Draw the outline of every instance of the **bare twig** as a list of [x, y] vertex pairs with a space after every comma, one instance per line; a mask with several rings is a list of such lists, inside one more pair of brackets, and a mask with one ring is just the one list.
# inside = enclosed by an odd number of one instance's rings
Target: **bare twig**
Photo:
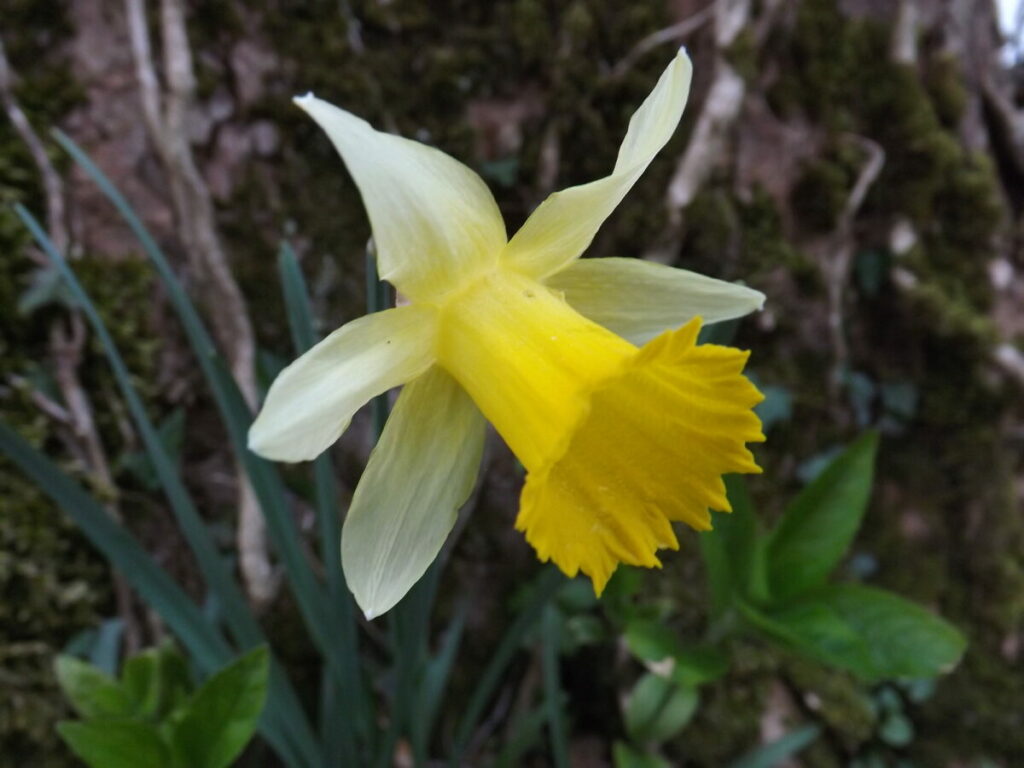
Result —
[[[34, 389], [30, 396], [41, 411], [64, 428], [66, 443], [74, 455], [78, 456], [98, 487], [103, 505], [112, 518], [121, 521], [117, 490], [104, 447], [94, 420], [92, 407], [78, 374], [87, 338], [85, 324], [79, 312], [73, 310], [66, 321], [57, 318], [50, 327], [49, 344], [55, 379], [63, 401], [62, 406]], [[63, 254], [69, 253], [70, 239], [65, 221], [66, 208], [63, 184], [46, 152], [45, 147], [16, 99], [14, 92], [14, 76], [0, 40], [0, 96], [5, 112], [30, 153], [42, 180], [45, 198], [48, 235], [56, 248]], [[121, 573], [113, 571], [112, 580], [119, 614], [124, 621], [124, 644], [126, 654], [135, 653], [141, 646], [140, 630], [133, 618], [133, 599], [131, 590]], [[43, 256], [37, 259], [42, 266], [50, 266]]]
[[866, 153], [866, 159], [860, 173], [839, 217], [836, 228], [824, 244], [819, 261], [825, 279], [828, 301], [828, 323], [834, 354], [834, 361], [829, 384], [834, 396], [838, 395], [848, 363], [849, 355], [844, 326], [843, 298], [850, 271], [855, 245], [853, 226], [854, 220], [864, 201], [868, 192], [880, 174], [885, 162], [885, 151], [875, 142], [862, 136], [846, 135], [846, 139], [858, 145]]
[[[143, 0], [124, 0], [146, 127], [166, 172], [182, 244], [195, 271], [204, 277], [204, 304], [213, 319], [215, 333], [228, 358], [235, 379], [250, 408], [256, 408], [258, 396], [254, 366], [256, 345], [244, 298], [231, 273], [228, 259], [216, 229], [214, 206], [208, 189], [198, 170], [188, 138], [187, 115], [195, 100], [195, 77], [182, 0], [161, 0], [160, 7], [163, 65], [166, 89], [162, 90], [155, 67]], [[254, 494], [239, 465], [237, 544], [240, 566], [250, 599], [259, 607], [269, 603], [277, 590], [267, 550], [265, 525]]]
[[917, 63], [918, 55], [919, 22], [920, 10], [915, 0], [900, 0], [899, 8], [893, 33], [891, 53], [893, 60], [904, 64], [913, 65]]
[[666, 195], [670, 218], [675, 222], [679, 221], [682, 210], [693, 200], [712, 172], [721, 161], [726, 151], [729, 131], [739, 115], [746, 89], [744, 81], [727, 62], [722, 59], [716, 62], [714, 79], [699, 116], [691, 139], [669, 184]]
[[[98, 487], [100, 499], [112, 518], [118, 521], [122, 521], [117, 488], [110, 470], [110, 465], [96, 426], [90, 402], [78, 375], [87, 336], [85, 324], [77, 310], [69, 315], [67, 327], [58, 319], [50, 328], [50, 347], [55, 379], [66, 407], [67, 423], [75, 440], [84, 449], [86, 465]], [[114, 572], [113, 584], [119, 614], [124, 620], [124, 649], [126, 655], [134, 654], [141, 646], [140, 630], [132, 617], [132, 591], [121, 574]]]
[[46, 199], [47, 229], [52, 240], [59, 251], [66, 254], [70, 242], [65, 221], [65, 210], [63, 190], [60, 178], [49, 159], [44, 146], [14, 96], [14, 77], [8, 62], [2, 40], [0, 40], [0, 100], [8, 117], [19, 136], [27, 147], [40, 174]]
[[621, 78], [647, 53], [664, 44], [684, 39], [712, 19], [715, 10], [714, 5], [710, 5], [673, 25], [659, 30], [643, 38], [618, 62], [613, 66], [609, 73], [609, 77], [613, 79]]
[[694, 198], [709, 176], [726, 154], [728, 134], [740, 113], [746, 91], [745, 82], [726, 60], [725, 52], [749, 21], [751, 6], [750, 0], [716, 0], [709, 8], [714, 17], [716, 52], [713, 81], [696, 124], [691, 140], [679, 163], [667, 190], [666, 199], [670, 222], [676, 228], [681, 221], [681, 212]]

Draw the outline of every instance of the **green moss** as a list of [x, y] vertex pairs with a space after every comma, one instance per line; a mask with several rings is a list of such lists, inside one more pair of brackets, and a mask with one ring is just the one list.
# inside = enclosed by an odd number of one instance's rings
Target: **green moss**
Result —
[[726, 59], [748, 86], [753, 86], [760, 71], [759, 48], [753, 29], [746, 26], [736, 37], [734, 41], [724, 53]]
[[800, 691], [803, 701], [838, 738], [846, 752], [853, 753], [871, 737], [876, 725], [876, 718], [870, 698], [861, 684], [848, 675], [793, 656], [786, 661], [784, 672], [789, 681]]
[[756, 187], [748, 201], [739, 202], [737, 207], [741, 232], [741, 246], [742, 254], [740, 276], [753, 280], [761, 272], [785, 266], [799, 279], [814, 276], [813, 266], [807, 256], [792, 245], [784, 230], [782, 219], [775, 201], [764, 189]]
[[937, 116], [944, 127], [953, 129], [957, 127], [965, 111], [969, 97], [969, 92], [964, 82], [962, 74], [955, 58], [950, 55], [939, 54], [930, 60], [926, 69], [924, 82]]
[[804, 165], [799, 179], [793, 188], [791, 195], [791, 205], [803, 224], [811, 231], [823, 233], [832, 231], [835, 227], [848, 199], [852, 183], [850, 170], [835, 162], [825, 158], [818, 158]]

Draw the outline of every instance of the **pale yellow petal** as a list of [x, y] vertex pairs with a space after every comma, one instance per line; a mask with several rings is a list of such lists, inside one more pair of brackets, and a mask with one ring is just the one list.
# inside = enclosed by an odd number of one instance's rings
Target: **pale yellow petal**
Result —
[[356, 410], [373, 397], [414, 378], [426, 370], [433, 363], [437, 322], [436, 314], [431, 308], [409, 305], [365, 316], [342, 326], [282, 371], [270, 388], [262, 409], [249, 431], [249, 449], [267, 458], [282, 461], [300, 461], [314, 458], [335, 441], [345, 429]]
[[344, 524], [342, 539], [342, 561], [347, 583], [368, 619], [388, 611], [408, 592], [435, 558], [456, 520], [458, 510], [471, 493], [480, 462], [486, 423], [468, 395], [447, 373], [435, 367], [406, 386], [403, 390], [358, 485]]
[[578, 259], [545, 281], [550, 288], [563, 292], [568, 303], [581, 314], [637, 345], [644, 344], [666, 330], [679, 327], [698, 316], [707, 324], [738, 318], [763, 307], [765, 295], [751, 288], [645, 260], [621, 258]]
[[590, 243], [601, 225], [619, 203], [674, 132], [685, 106], [690, 87], [692, 66], [685, 50], [681, 49], [662, 75], [654, 89], [631, 119], [627, 134], [621, 145], [612, 175], [593, 182], [554, 193], [536, 209], [505, 249], [501, 259], [507, 266], [535, 278], [542, 278], [560, 270], [583, 252]]
[[294, 99], [325, 131], [342, 157], [360, 191], [369, 216], [377, 249], [380, 275], [411, 299], [435, 296], [454, 290], [474, 275], [493, 266], [506, 241], [504, 224], [490, 190], [475, 172], [444, 153], [421, 143], [375, 130], [366, 121], [311, 95]]

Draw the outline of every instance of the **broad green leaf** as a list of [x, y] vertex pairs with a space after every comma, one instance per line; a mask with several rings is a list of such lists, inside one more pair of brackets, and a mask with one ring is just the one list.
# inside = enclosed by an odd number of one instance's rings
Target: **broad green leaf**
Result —
[[758, 630], [771, 639], [801, 655], [832, 666], [848, 670], [863, 678], [870, 678], [874, 669], [864, 640], [829, 602], [807, 598], [767, 613], [748, 607], [744, 609], [744, 617]]
[[736, 597], [750, 599], [758, 603], [766, 597], [763, 551], [763, 547], [745, 483], [738, 475], [728, 475], [724, 477], [729, 500], [733, 508], [732, 513], [716, 513], [713, 518], [714, 529], [700, 535], [701, 550], [707, 571], [712, 616], [717, 618], [727, 610]]
[[862, 638], [871, 660], [872, 673], [870, 679], [895, 678], [928, 678], [951, 671], [959, 661], [966, 647], [966, 640], [954, 626], [925, 608], [885, 590], [854, 584], [840, 584], [828, 588], [820, 598], [833, 605], [835, 609]]
[[836, 667], [849, 670], [865, 681], [900, 678], [916, 678], [931, 677], [951, 670], [959, 660], [965, 647], [963, 636], [948, 623], [924, 608], [886, 591], [855, 584], [843, 584], [828, 587], [781, 608], [765, 613], [746, 607], [744, 615], [757, 629], [799, 653]]
[[681, 641], [677, 633], [660, 621], [646, 618], [638, 618], [630, 621], [627, 625], [625, 631], [625, 639], [630, 652], [636, 657], [644, 661], [658, 662], [668, 657], [674, 657], [682, 651]]
[[671, 768], [667, 760], [658, 755], [642, 751], [622, 741], [616, 741], [613, 746], [613, 760], [615, 768]]
[[209, 679], [186, 706], [185, 714], [173, 729], [172, 743], [176, 764], [184, 768], [225, 768], [235, 759], [252, 737], [265, 702], [269, 670], [269, 654], [265, 646], [251, 651]]
[[729, 668], [729, 657], [725, 652], [716, 647], [709, 645], [697, 645], [687, 647], [675, 656], [675, 666], [671, 676], [680, 685], [695, 686], [719, 679], [727, 673]]
[[186, 661], [170, 643], [159, 648], [148, 649], [127, 660], [122, 673], [122, 686], [135, 705], [137, 711], [144, 716], [156, 720], [162, 720], [187, 698], [189, 687], [189, 679]]
[[92, 768], [169, 768], [170, 762], [168, 750], [154, 725], [131, 720], [92, 720], [85, 722], [64, 721], [57, 725], [58, 733], [76, 755]]
[[877, 433], [869, 432], [856, 441], [827, 467], [787, 508], [779, 524], [768, 538], [766, 555], [770, 590], [774, 599], [786, 599], [820, 586], [845, 554], [859, 527], [871, 492], [874, 464], [878, 440]]
[[903, 714], [894, 714], [886, 717], [882, 722], [878, 732], [879, 738], [888, 745], [894, 747], [905, 747], [913, 741], [914, 735], [913, 723]]
[[793, 731], [775, 741], [751, 751], [730, 765], [729, 768], [774, 768], [779, 765], [811, 744], [818, 738], [821, 728], [815, 725], [809, 725]]
[[639, 743], [661, 742], [670, 738], [688, 723], [697, 708], [698, 698], [696, 689], [688, 686], [680, 686], [672, 681], [649, 672], [641, 678], [631, 693], [627, 702], [624, 715], [626, 729], [631, 738]]
[[85, 719], [128, 717], [135, 713], [132, 700], [119, 683], [91, 664], [70, 656], [58, 656], [55, 665], [56, 677], [66, 697], [77, 712]]

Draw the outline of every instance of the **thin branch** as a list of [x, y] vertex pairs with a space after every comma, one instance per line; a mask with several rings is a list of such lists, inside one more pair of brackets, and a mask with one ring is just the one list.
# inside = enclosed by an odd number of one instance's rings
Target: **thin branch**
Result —
[[62, 182], [47, 154], [44, 146], [14, 95], [14, 76], [10, 67], [2, 41], [0, 39], [0, 100], [9, 119], [30, 153], [42, 180], [46, 203], [47, 228], [50, 236], [59, 251], [66, 254], [70, 240], [65, 222], [65, 213], [66, 209]]
[[666, 43], [683, 40], [713, 18], [715, 9], [714, 5], [710, 5], [679, 22], [668, 27], [659, 30], [643, 38], [620, 60], [613, 67], [609, 73], [610, 78], [617, 79], [622, 77], [647, 53]]
[[[256, 344], [244, 298], [233, 276], [227, 255], [217, 231], [215, 212], [210, 192], [197, 167], [190, 143], [187, 120], [195, 98], [196, 81], [185, 21], [185, 9], [181, 0], [160, 0], [160, 22], [165, 90], [161, 89], [154, 62], [143, 0], [125, 0], [129, 31], [145, 119], [150, 138], [164, 166], [182, 244], [195, 271], [203, 276], [204, 306], [212, 318], [215, 333], [240, 390], [250, 408], [256, 408], [258, 397], [255, 370]], [[241, 466], [236, 464], [238, 521], [236, 542], [239, 552], [239, 565], [250, 597], [257, 606], [267, 605], [277, 591], [268, 553], [265, 525], [257, 500]]]
[[880, 175], [885, 161], [885, 152], [876, 142], [861, 136], [847, 135], [843, 138], [858, 145], [866, 154], [866, 159], [855, 184], [848, 197], [833, 233], [828, 239], [821, 257], [821, 268], [825, 278], [828, 302], [828, 323], [834, 354], [834, 361], [829, 384], [834, 396], [838, 395], [848, 363], [849, 353], [845, 335], [843, 303], [846, 285], [849, 278], [855, 243], [853, 228], [855, 218], [872, 186]]

